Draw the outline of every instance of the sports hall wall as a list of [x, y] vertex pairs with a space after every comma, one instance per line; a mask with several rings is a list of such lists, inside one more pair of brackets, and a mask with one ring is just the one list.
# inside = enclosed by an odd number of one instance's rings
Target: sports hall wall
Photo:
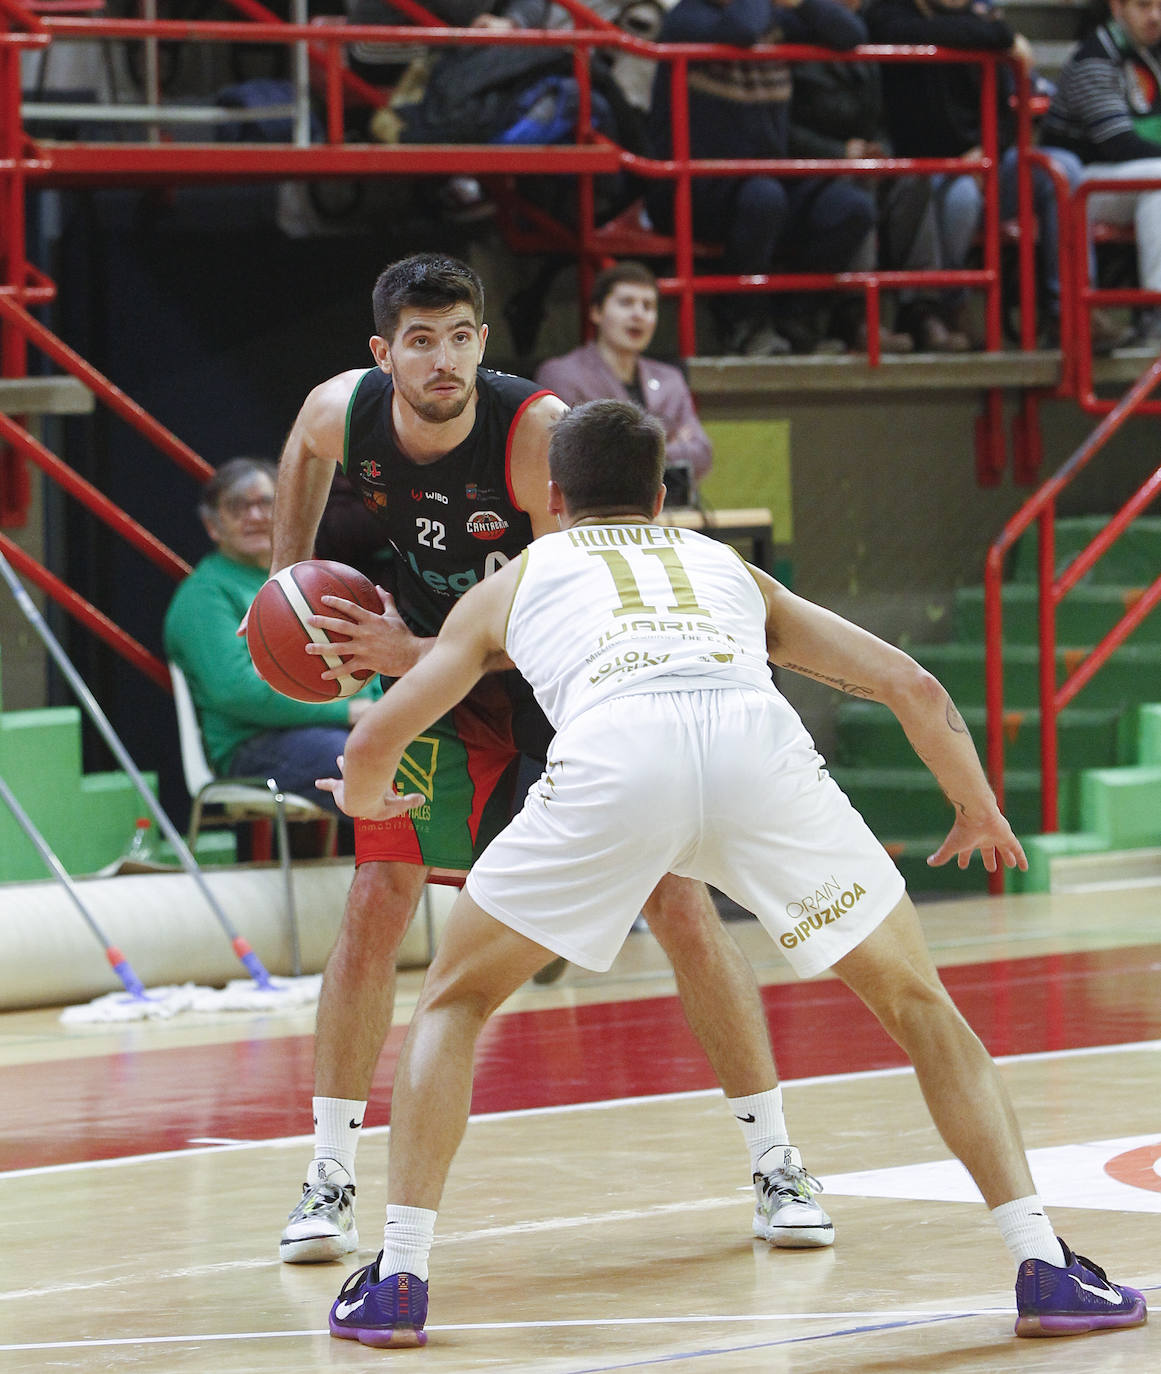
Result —
[[[531, 263], [512, 258], [490, 227], [469, 232], [420, 214], [385, 214], [346, 231], [290, 236], [278, 224], [277, 188], [50, 194], [36, 203], [33, 253], [61, 287], [51, 323], [67, 340], [213, 465], [239, 453], [275, 456], [309, 387], [339, 370], [368, 364], [369, 289], [380, 267], [403, 253], [438, 248], [470, 258], [488, 286], [489, 364], [519, 372], [579, 341], [574, 275], [566, 269], [553, 283], [534, 358], [518, 358], [503, 318], [503, 302], [528, 278]], [[892, 639], [939, 639], [954, 587], [980, 581], [987, 543], [1025, 494], [1008, 483], [986, 492], [975, 486], [971, 433], [978, 401], [973, 393], [921, 392], [883, 397], [793, 394], [776, 380], [769, 393], [715, 399], [702, 413], [722, 455], [705, 489], [714, 507], [768, 505], [797, 591], [827, 603]], [[118, 422], [99, 412], [96, 417], [52, 422], [45, 437], [73, 466], [192, 563], [208, 547], [195, 513], [197, 486]], [[45, 555], [73, 586], [149, 647], [159, 651], [161, 619], [173, 584], [67, 500], [46, 493], [44, 514], [16, 537]], [[163, 803], [181, 825], [186, 811], [170, 700], [65, 617], [52, 616], [57, 632], [140, 766], [160, 773]], [[3, 704], [6, 710], [72, 702], [72, 694], [44, 659], [5, 592], [0, 599]], [[1155, 463], [1155, 425], [1140, 420], [1129, 426], [1097, 473], [1070, 493], [1067, 513], [1109, 510]], [[1044, 410], [1046, 467], [1058, 466], [1092, 426], [1070, 406], [1048, 405]], [[796, 681], [789, 690], [825, 749], [831, 694]], [[85, 749], [88, 770], [111, 766], [103, 744], [90, 730]], [[653, 352], [668, 357], [676, 351], [672, 315], [667, 310]]]

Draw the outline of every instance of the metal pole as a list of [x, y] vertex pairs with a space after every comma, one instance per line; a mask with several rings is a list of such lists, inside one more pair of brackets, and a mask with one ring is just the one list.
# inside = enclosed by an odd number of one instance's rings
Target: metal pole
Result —
[[[293, 79], [296, 109], [293, 135], [295, 147], [308, 147], [311, 141], [310, 94], [310, 60], [307, 42], [297, 40], [293, 47]], [[291, 11], [293, 22], [299, 25], [309, 24], [309, 0], [292, 0]]]
[[[160, 81], [159, 40], [155, 37], [149, 37], [144, 40], [144, 78], [146, 104], [156, 109], [160, 108]], [[157, 0], [142, 0], [142, 17], [153, 24], [157, 19]], [[146, 129], [148, 143], [155, 144], [160, 142], [161, 135], [160, 124], [153, 123]]]
[[6, 558], [0, 553], [0, 573], [7, 582], [21, 610], [44, 642], [84, 708], [94, 723], [177, 855], [184, 870], [192, 878], [228, 937], [237, 956], [261, 989], [274, 990], [268, 973], [258, 956], [236, 930], [209, 888], [193, 855], [150, 789], [99, 705], [67, 656], [14, 573]]
[[102, 945], [108, 961], [132, 998], [142, 1001], [149, 1000], [142, 984], [123, 953], [112, 943], [85, 906], [74, 883], [56, 855], [30, 818], [24, 811], [4, 778], [0, 775], [0, 795], [38, 852], [44, 863], [61, 883], [89, 928]]

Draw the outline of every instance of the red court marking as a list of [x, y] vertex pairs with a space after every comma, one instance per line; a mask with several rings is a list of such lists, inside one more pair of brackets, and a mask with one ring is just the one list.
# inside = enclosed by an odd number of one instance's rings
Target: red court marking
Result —
[[1110, 1160], [1105, 1166], [1105, 1170], [1112, 1178], [1127, 1185], [1153, 1191], [1161, 1192], [1161, 1176], [1158, 1171], [1161, 1166], [1161, 1140], [1153, 1144], [1131, 1150]]
[[[180, 1149], [199, 1136], [251, 1140], [311, 1132], [312, 1038], [293, 1037], [186, 1048], [136, 1050], [101, 1057], [0, 1068], [0, 1170]], [[673, 996], [499, 1015], [485, 1028], [478, 1054], [473, 1110], [481, 1113], [711, 1088], [715, 1080]], [[1161, 1039], [1161, 946], [1145, 946], [952, 967], [942, 975], [959, 1006], [993, 1053], [1012, 1054]], [[861, 1004], [839, 982], [829, 980], [767, 987], [763, 995], [780, 1072], [787, 1079], [900, 1065], [904, 1057]], [[386, 1122], [393, 1069], [405, 1031], [394, 1029], [379, 1067], [367, 1124]]]

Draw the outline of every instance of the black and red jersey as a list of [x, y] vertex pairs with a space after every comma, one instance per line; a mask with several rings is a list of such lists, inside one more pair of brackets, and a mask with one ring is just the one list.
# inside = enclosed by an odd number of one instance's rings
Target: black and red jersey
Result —
[[382, 522], [384, 543], [393, 551], [394, 594], [401, 614], [415, 634], [435, 635], [461, 594], [519, 554], [533, 539], [530, 518], [516, 503], [510, 480], [511, 445], [522, 412], [546, 390], [525, 379], [485, 369], [478, 370], [475, 420], [470, 434], [456, 447], [432, 463], [417, 464], [397, 446], [392, 419], [393, 378], [376, 367], [367, 371], [357, 384], [348, 407], [342, 468], [367, 509]]

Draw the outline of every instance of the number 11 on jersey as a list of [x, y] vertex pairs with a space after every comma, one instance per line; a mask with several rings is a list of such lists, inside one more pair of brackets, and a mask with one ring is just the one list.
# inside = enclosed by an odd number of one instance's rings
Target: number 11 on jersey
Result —
[[[603, 560], [610, 571], [621, 606], [614, 611], [614, 615], [656, 615], [657, 607], [644, 602], [640, 588], [628, 559], [619, 551], [606, 549], [589, 549], [588, 554]], [[675, 600], [674, 604], [667, 606], [664, 613], [697, 616], [709, 616], [709, 612], [699, 605], [688, 575], [675, 548], [642, 548], [641, 554], [658, 558], [664, 570]]]

